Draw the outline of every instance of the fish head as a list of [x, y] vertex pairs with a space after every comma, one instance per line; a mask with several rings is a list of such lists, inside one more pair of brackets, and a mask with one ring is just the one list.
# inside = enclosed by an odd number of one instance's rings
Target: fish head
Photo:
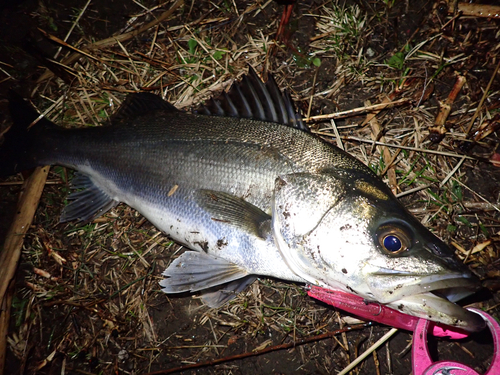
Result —
[[383, 182], [369, 172], [361, 170], [329, 170], [318, 173], [297, 173], [279, 177], [275, 184], [273, 207], [273, 231], [276, 243], [286, 263], [298, 275], [312, 284], [331, 289], [337, 289], [356, 294], [370, 301], [375, 301], [411, 315], [471, 331], [477, 331], [485, 327], [482, 317], [459, 306], [455, 302], [475, 292], [479, 287], [479, 282], [471, 272], [455, 255], [453, 250], [435, 236], [406, 210]]

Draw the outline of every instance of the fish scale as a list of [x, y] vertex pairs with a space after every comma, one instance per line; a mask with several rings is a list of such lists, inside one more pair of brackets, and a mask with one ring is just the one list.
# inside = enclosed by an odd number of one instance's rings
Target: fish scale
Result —
[[[131, 191], [147, 195], [154, 199], [154, 194], [165, 195], [175, 184], [189, 188], [207, 188], [228, 192], [245, 198], [266, 212], [270, 212], [270, 204], [274, 182], [276, 175], [308, 171], [313, 172], [326, 168], [356, 168], [371, 176], [371, 171], [348, 155], [338, 152], [327, 144], [304, 132], [275, 124], [247, 119], [219, 118], [189, 114], [181, 112], [167, 113], [160, 111], [151, 116], [135, 118], [133, 124], [120, 124], [120, 126], [73, 130], [69, 132], [57, 129], [46, 134], [51, 140], [43, 150], [39, 150], [41, 163], [63, 165], [76, 169], [89, 168], [103, 174], [111, 174], [118, 190], [111, 193], [116, 196]], [[61, 145], [54, 151], [53, 145]]]

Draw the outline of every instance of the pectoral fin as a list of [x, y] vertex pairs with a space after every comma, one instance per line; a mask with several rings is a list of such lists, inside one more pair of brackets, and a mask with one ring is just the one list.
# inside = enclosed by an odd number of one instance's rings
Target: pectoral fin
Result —
[[160, 282], [162, 289], [165, 293], [171, 293], [194, 292], [226, 284], [248, 276], [248, 272], [240, 266], [223, 259], [202, 252], [190, 251], [186, 251], [179, 258], [175, 259], [162, 275], [168, 277]]
[[266, 238], [270, 231], [270, 227], [271, 217], [256, 206], [251, 204], [243, 199], [227, 193], [223, 192], [208, 190], [199, 190], [196, 197], [197, 203], [212, 215], [212, 220], [224, 222], [242, 229], [246, 232], [253, 234], [261, 238]]

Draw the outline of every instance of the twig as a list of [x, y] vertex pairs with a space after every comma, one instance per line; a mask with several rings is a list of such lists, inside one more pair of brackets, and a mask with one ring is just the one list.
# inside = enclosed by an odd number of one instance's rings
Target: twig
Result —
[[[2, 306], [8, 305], [8, 297], [6, 297], [6, 291], [11, 282], [14, 277], [21, 254], [21, 250], [25, 235], [29, 228], [33, 219], [49, 171], [49, 167], [38, 167], [26, 181], [22, 193], [13, 221], [7, 234], [2, 252], [0, 254], [0, 299]], [[9, 305], [6, 310], [2, 310], [0, 321], [0, 332], [7, 332], [9, 320], [5, 318], [10, 312]], [[0, 360], [5, 361], [6, 335], [0, 335]], [[0, 369], [4, 368], [4, 362], [0, 362]]]
[[375, 350], [385, 342], [394, 334], [399, 330], [397, 328], [393, 328], [367, 350], [353, 361], [352, 363], [343, 370], [336, 375], [344, 375], [348, 373], [350, 371], [362, 361], [371, 353]]
[[6, 360], [7, 338], [10, 318], [11, 304], [14, 291], [14, 287], [15, 281], [11, 280], [9, 284], [8, 288], [0, 305], [0, 374], [4, 374], [4, 371]]
[[392, 370], [391, 353], [391, 352], [389, 348], [389, 342], [386, 342], [386, 354], [387, 366], [388, 372], [390, 375], [393, 371]]
[[[362, 127], [369, 123], [380, 113], [382, 109], [378, 110], [370, 111], [371, 113], [368, 114], [365, 119], [359, 126]], [[391, 96], [385, 96], [380, 104], [386, 104], [393, 103], [393, 100], [396, 95], [396, 93], [394, 92], [389, 95]], [[365, 104], [367, 108], [371, 106], [371, 105], [370, 101], [366, 101]]]
[[465, 158], [463, 158], [459, 160], [459, 161], [449, 174], [443, 179], [439, 185], [440, 188], [444, 186], [449, 179], [453, 176], [463, 163], [465, 160]]
[[473, 194], [477, 196], [478, 198], [482, 200], [486, 203], [491, 204], [493, 208], [497, 211], [500, 212], [500, 207], [497, 206], [499, 205], [493, 204], [492, 204], [485, 198], [474, 190], [475, 189], [472, 189], [468, 186], [463, 183], [459, 180], [452, 177], [454, 181], [455, 181], [459, 184], [464, 187], [468, 190]]
[[496, 75], [500, 67], [500, 61], [499, 61], [494, 71], [486, 88], [479, 104], [473, 116], [466, 132], [464, 132], [468, 135], [469, 135], [476, 118], [477, 118], [484, 102], [488, 95], [488, 93]]
[[[458, 4], [458, 12], [461, 12], [465, 16], [481, 17], [499, 19], [500, 17], [500, 6], [496, 5], [490, 5], [478, 4], [466, 3], [462, 2]], [[454, 12], [453, 8], [450, 6], [448, 12], [453, 14]]]
[[[477, 160], [476, 158], [469, 156], [448, 152], [428, 149], [424, 149], [415, 147], [392, 144], [376, 141], [361, 138], [352, 136], [343, 136], [342, 138], [345, 140], [350, 140], [377, 145], [379, 145], [397, 148], [414, 151], [433, 154], [452, 157], [462, 158], [472, 160]], [[321, 135], [332, 136], [332, 134], [322, 132], [318, 131], [311, 131], [313, 133]]]
[[335, 137], [336, 137], [337, 147], [344, 151], [345, 151], [344, 144], [343, 146], [342, 139], [338, 131], [338, 129], [334, 120], [332, 119], [330, 120]]
[[[379, 151], [383, 158], [385, 165], [387, 169], [387, 173], [389, 181], [389, 185], [393, 193], [397, 195], [397, 184], [395, 168], [392, 164], [393, 159], [391, 154], [389, 150], [386, 146], [379, 146]], [[383, 131], [380, 127], [379, 123], [377, 119], [376, 114], [369, 114], [364, 122], [368, 121], [370, 124], [372, 134], [372, 138], [376, 141], [379, 140], [384, 143], [386, 143], [386, 139], [382, 134]], [[371, 102], [367, 101], [365, 103], [368, 107]]]
[[376, 375], [381, 375], [380, 369], [380, 365], [376, 351], [373, 351], [373, 357], [376, 370]]
[[365, 113], [375, 111], [379, 111], [388, 108], [390, 108], [410, 103], [414, 100], [411, 98], [404, 98], [399, 100], [391, 102], [377, 104], [365, 107], [361, 107], [350, 110], [329, 114], [321, 115], [314, 116], [302, 119], [306, 122], [326, 120], [333, 119], [338, 119], [357, 115]]
[[319, 71], [319, 67], [317, 67], [314, 75], [312, 87], [310, 95], [307, 113], [307, 118], [310, 118], [310, 114], [311, 112], [313, 99], [316, 85], [317, 78]]
[[[92, 0], [88, 0], [84, 7], [83, 7], [75, 21], [73, 23], [70, 29], [66, 35], [63, 41], [66, 42], [81, 18], [85, 12], [89, 5]], [[54, 56], [54, 59], [57, 59], [62, 49], [62, 46], [59, 48]]]
[[440, 142], [444, 137], [446, 133], [447, 129], [445, 125], [447, 119], [451, 111], [451, 107], [458, 95], [466, 80], [464, 76], [459, 75], [452, 89], [447, 98], [444, 102], [440, 102], [440, 109], [438, 114], [435, 120], [434, 126], [429, 128], [431, 141], [434, 143]]
[[433, 185], [430, 184], [425, 184], [427, 185], [419, 186], [418, 187], [396, 194], [396, 195], [397, 198], [401, 198], [400, 197], [415, 193], [416, 192], [429, 188], [429, 187]]
[[[26, 182], [24, 181], [3, 181], [5, 182], [0, 182], [0, 186], [15, 186], [22, 185]], [[47, 180], [45, 184], [46, 185], [58, 185], [63, 184], [63, 181], [59, 179], [55, 180]]]
[[[400, 148], [399, 148], [393, 153], [392, 158], [389, 163], [385, 162], [386, 165], [385, 166], [383, 170], [381, 171], [380, 175], [383, 176], [384, 176], [388, 169], [393, 166], [393, 164], [398, 156], [402, 149]], [[401, 146], [405, 146], [407, 144], [409, 137], [410, 136], [406, 136], [403, 140], [401, 144]]]
[[[98, 58], [90, 54], [83, 49], [79, 49], [64, 41], [55, 36], [52, 35], [40, 28], [37, 29], [46, 37], [50, 40], [54, 42], [70, 49], [74, 50], [77, 54], [86, 56], [92, 59], [102, 63], [102, 61]], [[68, 62], [64, 62], [65, 65]]]
[[322, 340], [343, 333], [368, 327], [370, 323], [365, 323], [347, 327], [345, 328], [310, 337], [297, 341], [265, 348], [265, 349], [225, 357], [213, 360], [187, 365], [181, 366], [174, 368], [148, 373], [145, 375], [154, 375], [169, 374], [184, 371], [190, 369], [195, 369], [209, 366], [213, 366], [218, 364], [240, 359], [257, 356], [267, 353], [280, 350], [287, 349], [308, 343]]

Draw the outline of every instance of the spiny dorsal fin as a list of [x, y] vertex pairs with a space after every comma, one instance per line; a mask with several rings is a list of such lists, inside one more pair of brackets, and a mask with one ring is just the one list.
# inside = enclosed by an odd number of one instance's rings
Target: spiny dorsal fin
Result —
[[178, 109], [171, 104], [161, 98], [160, 96], [150, 93], [140, 92], [142, 93], [133, 93], [128, 95], [118, 110], [111, 118], [111, 122], [114, 123], [124, 120], [129, 120], [156, 110], [173, 111], [178, 111]]
[[228, 92], [224, 92], [217, 98], [212, 98], [203, 106], [194, 111], [195, 113], [207, 115], [247, 118], [264, 121], [268, 121], [282, 124], [305, 131], [310, 131], [304, 124], [300, 115], [295, 111], [292, 99], [287, 91], [282, 93], [271, 74], [265, 84], [259, 77], [253, 68], [250, 65], [248, 75], [245, 75], [240, 82], [234, 82]]

